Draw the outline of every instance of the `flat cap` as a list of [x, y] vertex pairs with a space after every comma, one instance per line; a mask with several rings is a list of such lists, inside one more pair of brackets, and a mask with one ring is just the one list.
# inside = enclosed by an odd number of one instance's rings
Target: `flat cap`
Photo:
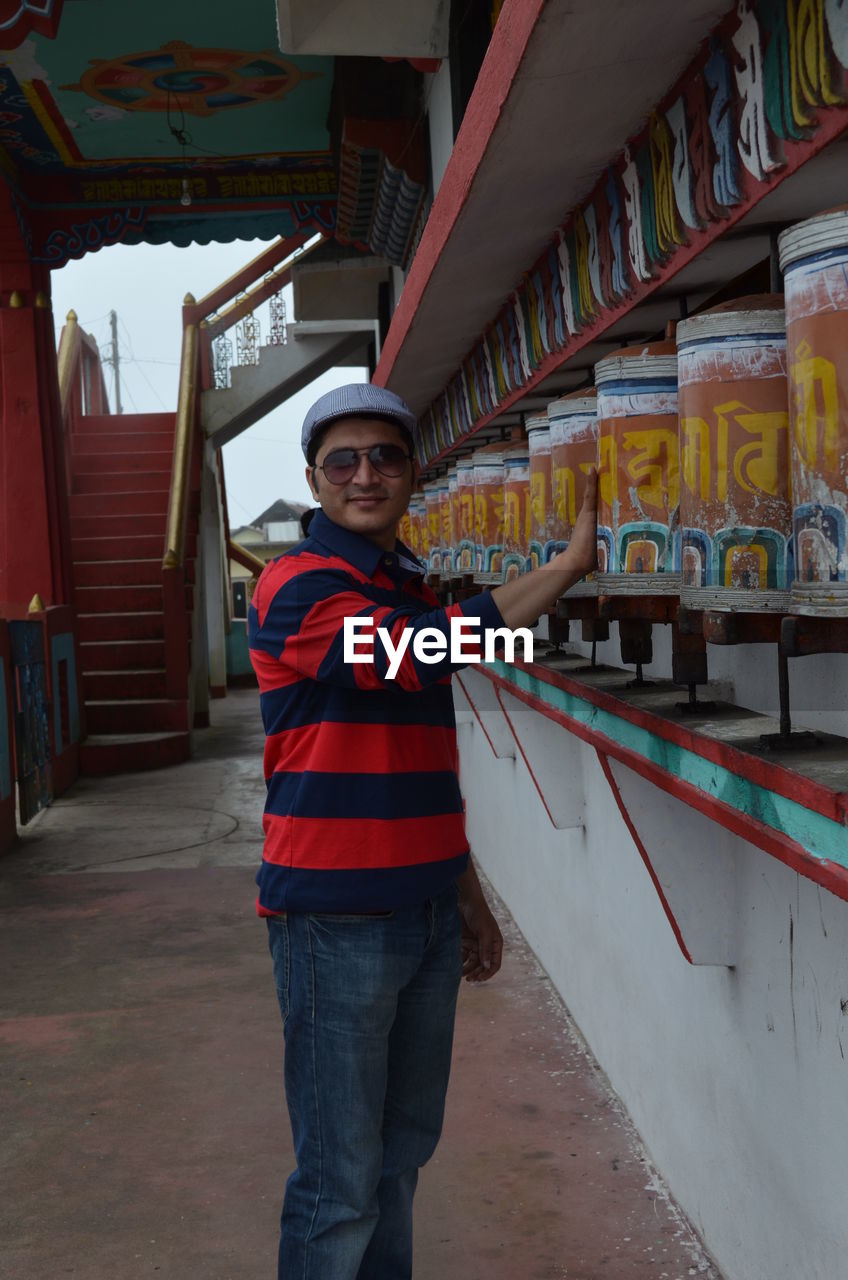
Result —
[[317, 432], [333, 421], [348, 417], [376, 417], [393, 421], [406, 430], [415, 442], [418, 421], [412, 411], [402, 398], [386, 388], [366, 383], [355, 383], [341, 386], [322, 395], [309, 409], [303, 423], [301, 438], [303, 453], [308, 458], [309, 443]]

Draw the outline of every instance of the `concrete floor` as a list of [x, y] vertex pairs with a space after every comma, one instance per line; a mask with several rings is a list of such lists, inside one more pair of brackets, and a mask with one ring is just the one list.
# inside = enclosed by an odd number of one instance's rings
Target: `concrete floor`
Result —
[[[256, 692], [240, 691], [213, 706], [214, 727], [198, 734], [194, 759], [167, 771], [83, 781], [28, 828], [17, 850], [0, 862], [0, 1240], [0, 1278], [42, 1280], [70, 1275], [86, 1280], [136, 1280], [157, 1274], [175, 1280], [253, 1280], [274, 1275], [279, 1202], [292, 1159], [281, 1088], [281, 1030], [262, 924], [255, 918], [253, 874], [261, 852], [262, 740]], [[422, 1174], [417, 1204], [416, 1280], [682, 1280], [720, 1277], [657, 1175], [624, 1112], [574, 1030], [552, 986], [512, 923], [506, 919], [507, 953], [502, 973], [487, 987], [463, 987], [445, 1133], [437, 1155]]]

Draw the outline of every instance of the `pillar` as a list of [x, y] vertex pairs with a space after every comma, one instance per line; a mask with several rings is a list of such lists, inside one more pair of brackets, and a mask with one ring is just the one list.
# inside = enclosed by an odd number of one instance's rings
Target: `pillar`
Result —
[[63, 428], [59, 396], [54, 328], [50, 300], [50, 275], [48, 267], [30, 260], [22, 227], [8, 187], [0, 178], [0, 605], [25, 604], [37, 593], [46, 605], [72, 604], [71, 554]]

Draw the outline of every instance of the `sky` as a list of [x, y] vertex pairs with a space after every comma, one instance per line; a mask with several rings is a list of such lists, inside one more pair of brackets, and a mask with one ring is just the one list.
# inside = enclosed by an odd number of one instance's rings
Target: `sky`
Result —
[[[68, 311], [73, 308], [83, 329], [96, 339], [102, 356], [111, 354], [110, 310], [117, 312], [120, 386], [124, 413], [172, 411], [176, 410], [181, 334], [181, 305], [188, 291], [199, 299], [268, 247], [266, 242], [235, 241], [229, 244], [189, 247], [138, 245], [105, 247], [52, 272], [53, 311], [58, 335]], [[309, 406], [321, 393], [346, 382], [367, 380], [366, 369], [333, 369], [228, 444], [222, 449], [231, 528], [251, 522], [279, 498], [314, 506], [304, 475], [305, 465], [299, 442], [302, 421]], [[115, 409], [113, 370], [107, 365], [105, 372], [113, 413]], [[293, 319], [292, 289], [285, 289], [288, 320]]]

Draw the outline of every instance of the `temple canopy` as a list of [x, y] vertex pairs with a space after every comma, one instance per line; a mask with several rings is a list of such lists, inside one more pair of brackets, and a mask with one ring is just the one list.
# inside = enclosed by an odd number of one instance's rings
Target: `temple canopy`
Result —
[[[311, 227], [404, 265], [425, 193], [426, 152], [420, 118], [420, 72], [405, 61], [282, 54], [273, 2], [235, 6], [220, 0], [157, 0], [118, 6], [108, 0], [63, 4], [62, 0], [0, 0], [0, 168], [10, 186], [34, 261], [56, 266], [110, 243], [205, 243], [286, 235]], [[373, 211], [381, 206], [382, 242], [372, 244]]]

